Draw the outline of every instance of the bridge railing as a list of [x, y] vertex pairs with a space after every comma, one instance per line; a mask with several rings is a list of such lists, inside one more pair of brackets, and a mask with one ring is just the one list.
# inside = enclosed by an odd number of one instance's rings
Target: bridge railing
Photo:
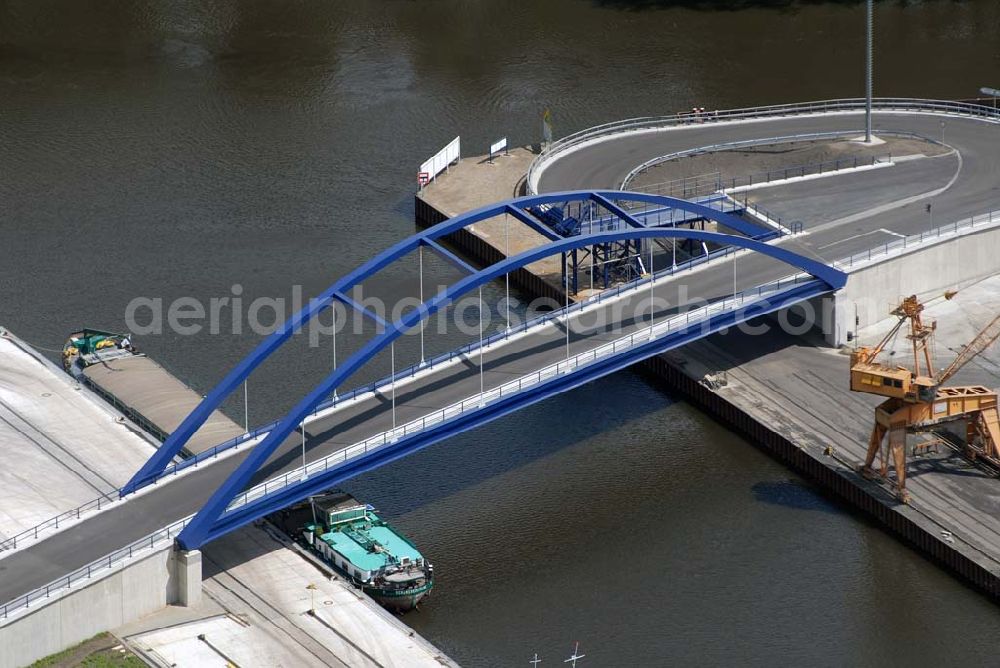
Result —
[[[354, 444], [316, 461], [256, 485], [234, 498], [227, 508], [227, 512], [241, 507], [291, 485], [409, 436], [453, 419], [467, 412], [479, 410], [493, 402], [605, 358], [647, 343], [668, 333], [695, 324], [710, 322], [712, 317], [724, 312], [737, 311], [766, 297], [798, 284], [815, 279], [807, 274], [797, 274], [737, 294], [698, 308], [667, 317], [649, 327], [644, 327], [632, 333], [547, 366], [479, 394], [470, 397]], [[570, 314], [563, 311], [563, 317], [568, 318]]]
[[[905, 251], [927, 242], [959, 235], [1000, 223], [1000, 209], [951, 223], [920, 233], [901, 238], [833, 262], [833, 266], [845, 272]], [[436, 366], [475, 352], [479, 346], [479, 342], [473, 342], [458, 349], [441, 354], [421, 364], [414, 364], [390, 376], [372, 382], [320, 404], [313, 413], [313, 416], [336, 405], [410, 377]], [[76, 508], [59, 514], [0, 542], [0, 551], [14, 549], [28, 540], [36, 540], [43, 533], [79, 519], [88, 512], [97, 511], [118, 500], [118, 492], [113, 492], [92, 500]], [[170, 466], [149, 482], [154, 482], [224, 453], [230, 449], [264, 435], [276, 426], [277, 421], [254, 429], [248, 434], [228, 440], [196, 456]], [[569, 313], [618, 297], [627, 292], [641, 289], [651, 279], [647, 278], [637, 279], [571, 304]], [[487, 346], [515, 334], [565, 316], [566, 308], [536, 316], [509, 329], [497, 332], [485, 338], [483, 344]], [[736, 251], [726, 247], [691, 258], [672, 267], [656, 272], [654, 280], [696, 267], [712, 260], [724, 259]]]
[[[527, 194], [536, 194], [541, 173], [556, 156], [576, 149], [586, 144], [603, 140], [618, 134], [659, 130], [667, 128], [724, 121], [732, 121], [825, 113], [864, 111], [865, 101], [863, 97], [774, 105], [727, 110], [710, 111], [698, 114], [687, 112], [663, 116], [633, 118], [600, 125], [573, 133], [554, 142], [533, 160], [526, 178]], [[878, 98], [873, 100], [873, 108], [879, 112], [892, 111], [946, 114], [1000, 121], [1000, 110], [985, 106], [961, 102], [912, 98]]]
[[817, 175], [834, 174], [841, 171], [874, 166], [881, 163], [889, 163], [892, 159], [891, 153], [887, 153], [865, 157], [844, 158], [772, 169], [736, 176], [723, 180], [717, 171], [710, 180], [703, 177], [699, 180], [678, 179], [667, 182], [636, 186], [627, 184], [622, 187], [643, 193], [688, 198], [696, 196], [704, 196], [725, 190], [732, 191], [736, 189], [768, 184], [772, 182]]
[[[120, 500], [120, 490], [115, 489], [75, 508], [61, 513], [0, 541], [0, 552], [14, 549], [28, 541], [36, 540], [47, 531], [56, 530], [68, 523], [76, 521], [91, 512], [97, 512], [111, 504]], [[241, 444], [251, 441], [268, 432], [276, 426], [276, 421], [252, 430], [248, 433], [228, 440], [192, 457], [172, 464], [158, 475], [149, 479], [150, 484], [168, 475], [173, 475], [190, 466], [196, 466], [207, 459], [211, 459]]]
[[0, 605], [0, 621], [6, 620], [19, 612], [28, 610], [35, 605], [106, 572], [134, 557], [143, 555], [150, 550], [168, 547], [193, 517], [192, 515], [169, 525], [82, 567], [46, 585], [4, 604]]
[[26, 540], [37, 539], [39, 534], [51, 529], [58, 529], [60, 524], [64, 525], [69, 522], [80, 519], [81, 516], [91, 511], [98, 511], [114, 502], [119, 500], [118, 489], [109, 493], [104, 494], [76, 508], [66, 511], [44, 521], [35, 526], [0, 541], [0, 551], [16, 549], [19, 542], [23, 544]]
[[923, 244], [939, 240], [962, 235], [976, 229], [980, 229], [995, 225], [1000, 225], [1000, 210], [992, 211], [931, 229], [923, 232], [895, 239], [884, 244], [833, 262], [833, 266], [843, 271], [849, 271], [854, 268], [864, 266], [873, 261], [877, 261], [899, 254]]
[[[381, 378], [341, 394], [322, 403], [311, 413], [311, 417], [336, 406], [389, 386], [393, 382], [403, 381], [444, 363], [448, 363], [478, 352], [479, 342], [475, 341], [461, 347], [409, 366], [392, 375]], [[728, 246], [686, 260], [656, 272], [653, 278], [641, 277], [570, 304], [568, 313], [573, 313], [621, 296], [632, 291], [639, 290], [651, 280], [655, 280], [697, 267], [710, 261], [726, 257], [736, 251]], [[67, 523], [81, 519], [85, 514], [98, 511], [119, 499], [119, 491], [115, 490], [68, 511], [59, 514], [0, 542], [0, 551], [15, 549], [26, 542], [36, 540], [47, 531], [56, 530]], [[277, 421], [252, 429], [248, 434], [232, 438], [194, 456], [172, 464], [156, 475], [149, 478], [143, 486], [154, 483], [224, 454], [237, 447], [265, 435], [277, 425]], [[562, 319], [568, 311], [564, 308], [545, 313], [485, 337], [482, 344], [487, 347], [499, 341], [554, 320]]]
[[[740, 309], [768, 296], [813, 279], [807, 274], [795, 274], [689, 311], [672, 315], [628, 335], [573, 356], [409, 422], [343, 449], [324, 458], [255, 486], [233, 500], [227, 510], [238, 508], [264, 496], [371, 451], [449, 420], [469, 411], [480, 409], [488, 404], [607, 357], [649, 342], [680, 327], [709, 321], [711, 317], [720, 313]], [[170, 544], [195, 515], [189, 515], [69, 574], [0, 606], [0, 620], [5, 620], [47, 599], [60, 594], [135, 557]], [[561, 317], [570, 317], [564, 310]]]

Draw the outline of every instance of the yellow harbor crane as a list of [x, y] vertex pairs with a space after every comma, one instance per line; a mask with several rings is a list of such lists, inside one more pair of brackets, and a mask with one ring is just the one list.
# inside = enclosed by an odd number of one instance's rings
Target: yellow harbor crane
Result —
[[[966, 421], [966, 454], [971, 458], [981, 457], [1000, 467], [1000, 419], [997, 407], [997, 393], [983, 386], [943, 386], [947, 381], [967, 363], [989, 347], [1000, 335], [1000, 314], [996, 317], [961, 350], [952, 363], [935, 374], [930, 340], [936, 328], [936, 322], [925, 323], [921, 316], [924, 307], [915, 296], [909, 296], [891, 312], [899, 321], [875, 347], [858, 347], [851, 353], [850, 390], [888, 397], [875, 410], [875, 422], [870, 438], [865, 462], [860, 471], [867, 477], [875, 476], [871, 464], [879, 457], [879, 473], [883, 479], [888, 479], [890, 454], [896, 475], [895, 485], [898, 499], [908, 501], [906, 486], [906, 434], [930, 430], [947, 422], [962, 420]], [[913, 368], [879, 362], [878, 357], [906, 323], [910, 325], [906, 337], [912, 344]]]

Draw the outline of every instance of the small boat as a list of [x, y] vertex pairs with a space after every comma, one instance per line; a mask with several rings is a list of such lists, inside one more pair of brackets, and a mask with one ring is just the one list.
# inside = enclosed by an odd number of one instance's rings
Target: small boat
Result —
[[302, 529], [302, 536], [308, 547], [341, 574], [386, 608], [399, 612], [412, 610], [434, 588], [433, 568], [411, 542], [376, 514], [373, 507], [359, 502], [348, 494], [336, 491], [309, 499], [314, 519]]
[[138, 354], [128, 334], [120, 334], [94, 329], [83, 329], [70, 335], [63, 348], [62, 357], [63, 369], [77, 378], [84, 368], [88, 366]]

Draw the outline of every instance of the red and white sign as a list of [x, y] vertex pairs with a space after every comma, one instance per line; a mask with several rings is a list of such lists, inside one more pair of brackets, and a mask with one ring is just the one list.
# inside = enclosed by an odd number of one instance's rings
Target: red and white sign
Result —
[[430, 180], [430, 176], [428, 172], [418, 172], [417, 176], [418, 182], [420, 186], [426, 185]]

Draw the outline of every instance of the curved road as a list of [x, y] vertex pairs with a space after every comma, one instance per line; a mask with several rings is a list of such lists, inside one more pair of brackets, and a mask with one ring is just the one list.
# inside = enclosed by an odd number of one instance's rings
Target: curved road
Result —
[[[942, 135], [941, 120], [945, 121], [944, 141], [959, 154], [901, 163], [888, 168], [800, 182], [783, 187], [784, 196], [821, 198], [823, 206], [822, 222], [811, 220], [807, 212], [789, 218], [803, 220], [805, 235], [779, 242], [802, 254], [832, 261], [886, 242], [887, 237], [872, 234], [883, 228], [905, 236], [1000, 207], [1000, 124], [973, 119], [936, 114], [873, 113], [873, 130], [910, 132], [940, 141]], [[724, 142], [864, 128], [864, 114], [853, 112], [839, 112], [834, 114], [767, 119], [739, 122], [709, 122], [664, 130], [615, 136], [557, 157], [540, 175], [539, 192], [593, 188], [618, 188], [631, 169], [646, 161], [670, 153]], [[903, 191], [907, 199], [914, 197], [914, 187], [920, 193], [936, 193], [909, 203], [898, 202], [896, 193]], [[924, 207], [927, 202], [933, 203], [933, 224]], [[863, 209], [875, 209], [870, 215], [864, 215]]]

